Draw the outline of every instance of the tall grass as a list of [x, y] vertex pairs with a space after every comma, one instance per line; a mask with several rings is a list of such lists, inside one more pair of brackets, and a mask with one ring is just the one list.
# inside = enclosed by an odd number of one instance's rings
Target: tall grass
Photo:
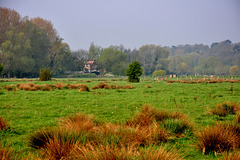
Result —
[[236, 114], [238, 110], [239, 112], [240, 108], [240, 104], [235, 102], [224, 102], [222, 103], [217, 105], [209, 110], [209, 112], [211, 115], [226, 116], [228, 114]]
[[238, 136], [232, 127], [229, 126], [221, 123], [218, 123], [213, 126], [210, 127], [210, 126], [207, 127], [201, 131], [197, 132], [196, 135], [198, 141], [196, 145], [199, 150], [206, 154], [210, 152], [218, 153], [219, 152], [229, 151], [239, 146], [239, 140], [240, 140]]
[[7, 147], [3, 148], [0, 144], [0, 159], [3, 160], [10, 160], [13, 156], [13, 152], [11, 148]]
[[6, 120], [2, 117], [0, 117], [0, 131], [3, 130], [5, 130], [9, 128], [9, 127]]

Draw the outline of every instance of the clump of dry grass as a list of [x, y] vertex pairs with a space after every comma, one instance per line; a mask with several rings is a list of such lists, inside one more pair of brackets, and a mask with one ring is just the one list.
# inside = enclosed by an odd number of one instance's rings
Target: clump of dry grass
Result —
[[69, 116], [66, 118], [62, 119], [61, 123], [60, 123], [63, 128], [69, 131], [89, 131], [95, 127], [94, 118], [83, 114], [78, 114], [70, 116]]
[[86, 85], [81, 85], [80, 84], [79, 89], [80, 87], [79, 92], [86, 91], [90, 91], [88, 86]]
[[146, 85], [146, 88], [151, 88], [151, 86], [150, 85]]
[[236, 114], [238, 110], [239, 111], [240, 110], [240, 106], [239, 103], [233, 102], [224, 102], [222, 103], [217, 105], [209, 110], [209, 113], [212, 115], [226, 116], [228, 114]]
[[240, 112], [237, 112], [236, 117], [236, 123], [240, 123]]
[[8, 86], [1, 86], [8, 91], [11, 91], [16, 89], [16, 87], [12, 85]]
[[240, 158], [240, 151], [236, 151], [238, 152], [227, 153], [223, 154], [223, 160], [239, 160]]
[[165, 148], [161, 146], [161, 147], [157, 149], [153, 149], [152, 147], [145, 149], [137, 150], [135, 147], [131, 145], [118, 147], [119, 146], [109, 145], [101, 145], [95, 146], [91, 144], [87, 144], [86, 146], [80, 146], [76, 148], [72, 157], [79, 159], [87, 160], [88, 159], [109, 160], [116, 160], [125, 159], [129, 160], [134, 159], [145, 159], [154, 160], [158, 159], [171, 160], [180, 160], [182, 159], [179, 153], [173, 150], [171, 150], [167, 151], [166, 148]]
[[49, 142], [49, 139], [53, 138], [55, 133], [56, 132], [52, 129], [41, 129], [39, 130], [38, 130], [31, 134], [28, 139], [28, 145], [33, 148], [38, 149], [45, 147], [46, 143]]
[[5, 121], [3, 117], [0, 117], [0, 130], [5, 130], [9, 128], [9, 127], [6, 120]]
[[140, 152], [140, 156], [141, 158], [139, 159], [144, 159], [155, 160], [159, 159], [160, 160], [181, 160], [183, 159], [180, 154], [176, 151], [172, 150], [167, 151], [165, 147], [160, 146], [160, 148], [156, 149], [151, 148], [151, 147], [147, 149], [141, 150]]
[[71, 158], [69, 156], [71, 152], [72, 152], [75, 145], [75, 138], [72, 136], [66, 135], [65, 136], [63, 132], [58, 133], [60, 134], [56, 134], [46, 142], [44, 147], [40, 149], [43, 151], [43, 157], [49, 159], [54, 160], [67, 159]]
[[30, 87], [34, 87], [36, 85], [33, 83], [28, 83], [26, 84]]
[[210, 127], [210, 126], [207, 127], [201, 131], [200, 131], [196, 133], [197, 139], [198, 141], [196, 145], [199, 150], [206, 154], [210, 152], [214, 152], [215, 153], [227, 151], [231, 150], [235, 148], [239, 145], [239, 138], [234, 130], [233, 125], [232, 127], [230, 126], [219, 123], [218, 123], [215, 125]]
[[66, 85], [62, 83], [58, 83], [54, 86], [56, 86], [56, 88], [62, 90], [60, 89], [64, 89], [62, 88]]
[[8, 147], [3, 148], [1, 144], [0, 147], [0, 159], [3, 160], [10, 160], [12, 156], [12, 149]]
[[110, 85], [111, 90], [112, 89], [116, 89], [116, 85]]
[[51, 91], [51, 87], [49, 86], [45, 85], [41, 87], [41, 91]]

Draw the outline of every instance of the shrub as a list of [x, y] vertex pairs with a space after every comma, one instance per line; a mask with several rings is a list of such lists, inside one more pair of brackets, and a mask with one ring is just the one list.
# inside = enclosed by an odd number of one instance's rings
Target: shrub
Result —
[[40, 79], [38, 80], [43, 81], [47, 81], [51, 80], [52, 73], [49, 69], [45, 68], [41, 68], [43, 69], [40, 69]]
[[3, 64], [0, 63], [0, 74], [3, 72], [4, 68]]
[[131, 82], [138, 82], [140, 81], [139, 77], [142, 75], [142, 71], [141, 66], [139, 62], [134, 62], [130, 64], [129, 63], [129, 67], [126, 71], [126, 75], [128, 76], [128, 81]]
[[153, 76], [156, 76], [154, 77], [158, 76], [162, 76], [166, 75], [166, 71], [164, 70], [157, 70], [153, 72]]

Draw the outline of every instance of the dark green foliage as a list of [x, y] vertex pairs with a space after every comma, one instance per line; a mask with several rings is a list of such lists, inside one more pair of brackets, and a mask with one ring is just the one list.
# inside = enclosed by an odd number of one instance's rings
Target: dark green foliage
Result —
[[186, 121], [177, 119], [169, 119], [163, 122], [163, 126], [170, 131], [176, 134], [181, 134], [187, 131], [187, 130], [191, 131], [192, 130], [192, 126], [187, 123]]
[[129, 67], [126, 71], [126, 75], [128, 76], [128, 81], [131, 82], [138, 82], [140, 81], [139, 77], [142, 75], [142, 71], [141, 66], [139, 62], [134, 62], [130, 64], [129, 63]]
[[52, 72], [47, 68], [43, 68], [41, 69], [40, 70], [40, 79], [38, 80], [43, 81], [47, 81], [51, 80]]
[[3, 71], [3, 68], [4, 70], [3, 64], [0, 63], [0, 75]]

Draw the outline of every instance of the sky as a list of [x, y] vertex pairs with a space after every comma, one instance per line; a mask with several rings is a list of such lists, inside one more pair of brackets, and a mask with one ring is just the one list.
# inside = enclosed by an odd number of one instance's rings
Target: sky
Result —
[[114, 45], [118, 45], [122, 44], [126, 48], [132, 49], [141, 47], [142, 45], [151, 44], [167, 46], [190, 44], [201, 44], [210, 45], [214, 42], [220, 42], [228, 39], [235, 43], [240, 42], [240, 0], [0, 0], [0, 6], [10, 8], [16, 10], [22, 17], [27, 16], [30, 18], [39, 17], [51, 21], [58, 32], [59, 36], [63, 38], [73, 51], [80, 49], [84, 49], [88, 50], [91, 42], [104, 48]]

